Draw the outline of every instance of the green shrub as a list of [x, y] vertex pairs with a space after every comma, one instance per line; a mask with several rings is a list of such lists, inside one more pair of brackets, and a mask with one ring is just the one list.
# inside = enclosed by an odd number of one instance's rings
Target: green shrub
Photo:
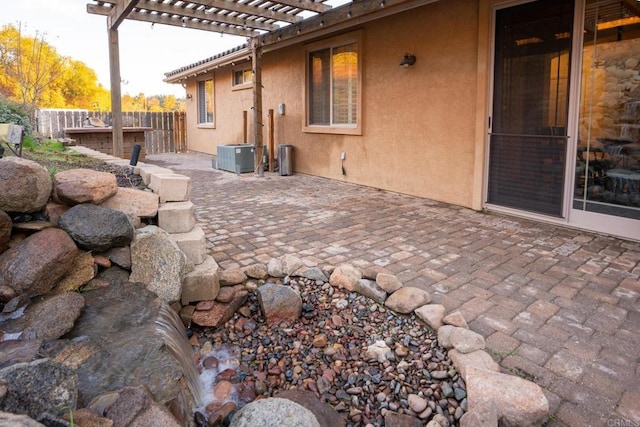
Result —
[[10, 123], [23, 126], [27, 135], [32, 134], [32, 128], [29, 119], [28, 113], [18, 104], [0, 96], [0, 123]]

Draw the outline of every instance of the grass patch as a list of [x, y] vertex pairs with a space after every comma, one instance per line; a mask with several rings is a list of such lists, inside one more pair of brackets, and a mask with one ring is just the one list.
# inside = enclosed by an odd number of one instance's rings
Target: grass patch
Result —
[[27, 137], [23, 142], [23, 149], [22, 154], [24, 158], [38, 162], [43, 166], [48, 169], [52, 177], [59, 171], [84, 167], [89, 168], [105, 163], [100, 160], [89, 157], [85, 155], [69, 149], [60, 141], [48, 139], [38, 143], [35, 139]]

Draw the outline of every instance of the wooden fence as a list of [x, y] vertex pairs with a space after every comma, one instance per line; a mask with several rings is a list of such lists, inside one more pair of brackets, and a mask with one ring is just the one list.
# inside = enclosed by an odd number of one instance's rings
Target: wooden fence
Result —
[[[146, 154], [154, 154], [170, 152], [187, 152], [185, 112], [122, 112], [123, 127], [150, 127], [154, 130], [146, 132], [145, 143]], [[55, 109], [42, 109], [37, 111], [37, 132], [44, 137], [53, 138], [65, 138], [64, 128], [84, 127], [89, 117], [99, 118], [107, 127], [112, 125], [112, 113], [83, 110]]]

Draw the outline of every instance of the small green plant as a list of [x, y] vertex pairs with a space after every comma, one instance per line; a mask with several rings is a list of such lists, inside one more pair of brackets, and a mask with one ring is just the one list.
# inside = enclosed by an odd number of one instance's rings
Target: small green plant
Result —
[[515, 348], [505, 351], [491, 350], [491, 352], [494, 357], [498, 362], [502, 361], [506, 357], [514, 355], [516, 352], [516, 348]]

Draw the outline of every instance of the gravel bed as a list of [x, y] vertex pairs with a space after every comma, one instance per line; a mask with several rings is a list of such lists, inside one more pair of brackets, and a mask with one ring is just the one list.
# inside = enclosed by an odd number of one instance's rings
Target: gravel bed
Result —
[[[421, 419], [424, 424], [436, 414], [444, 414], [452, 425], [457, 425], [467, 406], [465, 384], [447, 356], [447, 351], [438, 344], [435, 333], [413, 315], [402, 315], [393, 312], [357, 293], [346, 293], [326, 283], [297, 278], [286, 283], [298, 289], [303, 301], [302, 317], [296, 323], [269, 325], [261, 314], [255, 291], [251, 291], [247, 303], [223, 327], [194, 330], [204, 348], [232, 349], [239, 362], [238, 375], [244, 384], [254, 389], [256, 394], [248, 393], [240, 406], [253, 399], [255, 395], [276, 396], [279, 390], [299, 389], [311, 391], [346, 417], [348, 426], [383, 426], [386, 411], [412, 415]], [[384, 340], [394, 353], [390, 359], [382, 363], [366, 358], [366, 347], [379, 340]]]

